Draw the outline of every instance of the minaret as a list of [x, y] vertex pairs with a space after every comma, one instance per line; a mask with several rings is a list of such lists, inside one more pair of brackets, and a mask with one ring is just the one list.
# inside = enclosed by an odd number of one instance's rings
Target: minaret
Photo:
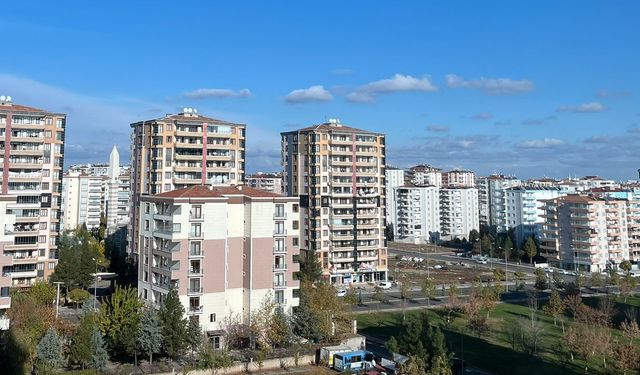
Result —
[[120, 165], [119, 164], [119, 154], [115, 145], [114, 145], [112, 150], [110, 154], [109, 163], [108, 176], [109, 180], [115, 180], [118, 178], [119, 174]]

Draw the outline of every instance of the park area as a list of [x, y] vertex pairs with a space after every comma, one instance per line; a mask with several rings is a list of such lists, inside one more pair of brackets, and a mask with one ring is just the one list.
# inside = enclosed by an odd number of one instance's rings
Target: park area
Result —
[[501, 303], [483, 307], [470, 301], [460, 301], [459, 305], [430, 310], [417, 310], [402, 312], [376, 312], [358, 315], [359, 333], [385, 341], [394, 336], [394, 340], [402, 340], [401, 336], [412, 336], [407, 330], [414, 326], [410, 321], [428, 321], [429, 325], [439, 327], [444, 334], [447, 347], [455, 358], [463, 360], [466, 366], [482, 369], [493, 374], [582, 374], [587, 373], [610, 374], [637, 374], [640, 357], [640, 332], [638, 328], [640, 297], [630, 297], [625, 302], [623, 298], [610, 296], [582, 298], [577, 294], [563, 296], [555, 293], [550, 296], [540, 294], [520, 303]]

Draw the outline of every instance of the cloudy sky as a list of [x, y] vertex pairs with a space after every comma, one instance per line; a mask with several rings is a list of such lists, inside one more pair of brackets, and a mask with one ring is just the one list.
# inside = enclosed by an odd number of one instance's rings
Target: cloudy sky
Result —
[[485, 1], [481, 2], [453, 1], [324, 1], [315, 3], [295, 1], [173, 2], [74, 2], [16, 1], [3, 4], [0, 20], [4, 51], [0, 60], [0, 94], [12, 96], [17, 103], [68, 113], [67, 163], [106, 162], [112, 145], [119, 146], [123, 160], [129, 159], [129, 123], [164, 115], [188, 105], [211, 117], [248, 124], [248, 172], [279, 169], [279, 132], [338, 118], [345, 124], [386, 133], [389, 163], [403, 167], [423, 162], [444, 168], [465, 167], [483, 175], [498, 171], [523, 177], [597, 174], [616, 179], [636, 178], [640, 162], [640, 36], [639, 1]]

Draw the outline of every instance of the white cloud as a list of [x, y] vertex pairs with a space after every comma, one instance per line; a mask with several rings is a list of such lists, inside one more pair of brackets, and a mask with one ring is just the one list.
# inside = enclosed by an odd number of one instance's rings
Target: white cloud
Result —
[[510, 78], [480, 78], [467, 80], [455, 74], [449, 74], [445, 76], [446, 83], [449, 88], [458, 88], [477, 89], [492, 95], [504, 95], [517, 94], [532, 91], [535, 87], [533, 82], [525, 79], [521, 80], [514, 80]]
[[539, 125], [543, 125], [548, 123], [556, 119], [556, 116], [545, 116], [547, 117], [539, 118], [534, 118], [525, 120], [520, 123], [523, 125], [534, 125], [532, 126]]
[[449, 131], [449, 127], [448, 126], [438, 125], [430, 125], [428, 126], [427, 127], [427, 131], [432, 132], [447, 132]]
[[587, 103], [575, 105], [567, 105], [561, 106], [557, 108], [557, 112], [564, 112], [585, 113], [590, 113], [603, 112], [608, 108], [599, 102], [591, 102]]
[[375, 81], [356, 88], [356, 90], [348, 94], [346, 98], [348, 102], [369, 103], [374, 102], [379, 94], [383, 94], [406, 91], [437, 91], [438, 87], [433, 84], [428, 77], [417, 78], [409, 75], [395, 74], [392, 78]]
[[247, 98], [252, 95], [250, 89], [245, 89], [235, 90], [229, 89], [207, 88], [202, 88], [191, 91], [185, 92], [184, 96], [191, 99], [221, 98]]
[[315, 85], [305, 89], [297, 89], [292, 91], [285, 96], [285, 101], [292, 104], [296, 104], [312, 102], [324, 102], [331, 101], [333, 98], [332, 94], [321, 85]]
[[565, 144], [565, 142], [559, 139], [553, 138], [543, 138], [545, 139], [530, 140], [524, 141], [519, 144], [520, 148], [532, 149], [536, 149], [553, 148], [561, 146]]
[[628, 91], [615, 91], [605, 90], [601, 90], [596, 93], [596, 97], [601, 98], [616, 98], [627, 97], [632, 95], [632, 93]]
[[469, 118], [476, 120], [488, 120], [492, 118], [494, 118], [493, 117], [492, 113], [486, 112], [482, 112], [473, 115]]

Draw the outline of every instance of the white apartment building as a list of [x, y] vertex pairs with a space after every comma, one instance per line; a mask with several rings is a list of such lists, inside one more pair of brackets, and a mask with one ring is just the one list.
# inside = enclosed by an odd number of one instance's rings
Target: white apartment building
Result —
[[397, 187], [404, 186], [405, 182], [405, 170], [388, 166], [387, 166], [385, 170], [385, 197], [386, 215], [386, 219], [387, 225], [390, 224], [394, 225], [395, 221], [394, 221], [396, 205], [395, 190], [393, 190]]
[[419, 165], [409, 168], [406, 172], [406, 182], [412, 185], [417, 186], [433, 186], [439, 189], [442, 185], [442, 169], [427, 165]]
[[442, 174], [442, 185], [449, 187], [458, 187], [462, 188], [469, 187], [471, 188], [476, 187], [476, 180], [475, 173], [471, 171], [455, 169], [450, 171], [444, 172]]
[[395, 204], [395, 209], [392, 221], [394, 224], [394, 236], [396, 241], [416, 243], [431, 243], [436, 242], [440, 239], [441, 233], [439, 190], [433, 186], [426, 187], [408, 186], [403, 186], [394, 188]]
[[540, 239], [542, 228], [544, 221], [544, 201], [562, 196], [566, 194], [557, 187], [534, 186], [528, 185], [517, 187], [507, 188], [505, 191], [505, 224], [507, 230], [514, 229], [515, 235], [516, 245], [520, 246], [526, 241], [528, 237], [533, 237], [537, 240]]
[[522, 184], [521, 180], [511, 176], [497, 175], [490, 176], [477, 179], [478, 186], [479, 208], [480, 225], [484, 225], [495, 228], [497, 232], [502, 232], [506, 231], [505, 213], [506, 212], [505, 199], [505, 190], [511, 187], [519, 186]]
[[90, 230], [99, 227], [102, 212], [103, 188], [103, 178], [99, 176], [93, 176], [84, 174], [80, 172], [67, 172], [63, 175], [62, 210], [62, 225], [65, 230], [73, 230], [80, 226], [85, 225]]
[[156, 305], [161, 304], [170, 288], [176, 288], [189, 318], [198, 322], [217, 348], [224, 345], [221, 321], [232, 315], [240, 317], [242, 323], [248, 324], [251, 311], [259, 307], [265, 297], [271, 298], [288, 313], [298, 302], [299, 281], [294, 279], [294, 273], [298, 271], [300, 215], [297, 197], [286, 197], [243, 186], [210, 189], [204, 186], [193, 186], [167, 192], [141, 197], [140, 234], [137, 251], [139, 260], [138, 287], [142, 299]]
[[[12, 256], [5, 256], [12, 253], [4, 250], [14, 246], [15, 241], [14, 228], [16, 221], [16, 216], [7, 208], [16, 203], [16, 196], [8, 195], [0, 195], [0, 225], [0, 255], [0, 268], [10, 267], [23, 261], [29, 260], [35, 262], [37, 259], [37, 254], [31, 253], [17, 253]], [[11, 304], [10, 290], [13, 284], [12, 274], [3, 272], [0, 275], [0, 331], [9, 329], [9, 319], [6, 313]]]
[[259, 172], [252, 175], [247, 175], [246, 182], [247, 186], [260, 189], [269, 192], [279, 194], [283, 194], [283, 178], [281, 173], [267, 173]]
[[471, 187], [445, 187], [440, 190], [439, 196], [440, 206], [440, 217], [441, 239], [446, 240], [469, 238], [469, 233], [473, 230], [479, 230], [478, 189]]
[[567, 269], [579, 269], [591, 272], [598, 272], [610, 268], [616, 269], [622, 261], [630, 259], [628, 227], [628, 215], [629, 209], [627, 200], [610, 198], [600, 198], [582, 195], [568, 195], [543, 202], [545, 213], [541, 241], [541, 254], [546, 257], [550, 264]]
[[107, 174], [103, 180], [103, 190], [104, 194], [103, 201], [102, 212], [105, 217], [108, 232], [112, 233], [119, 227], [126, 226], [129, 222], [130, 200], [130, 171], [120, 167], [119, 154], [115, 145], [111, 152]]

